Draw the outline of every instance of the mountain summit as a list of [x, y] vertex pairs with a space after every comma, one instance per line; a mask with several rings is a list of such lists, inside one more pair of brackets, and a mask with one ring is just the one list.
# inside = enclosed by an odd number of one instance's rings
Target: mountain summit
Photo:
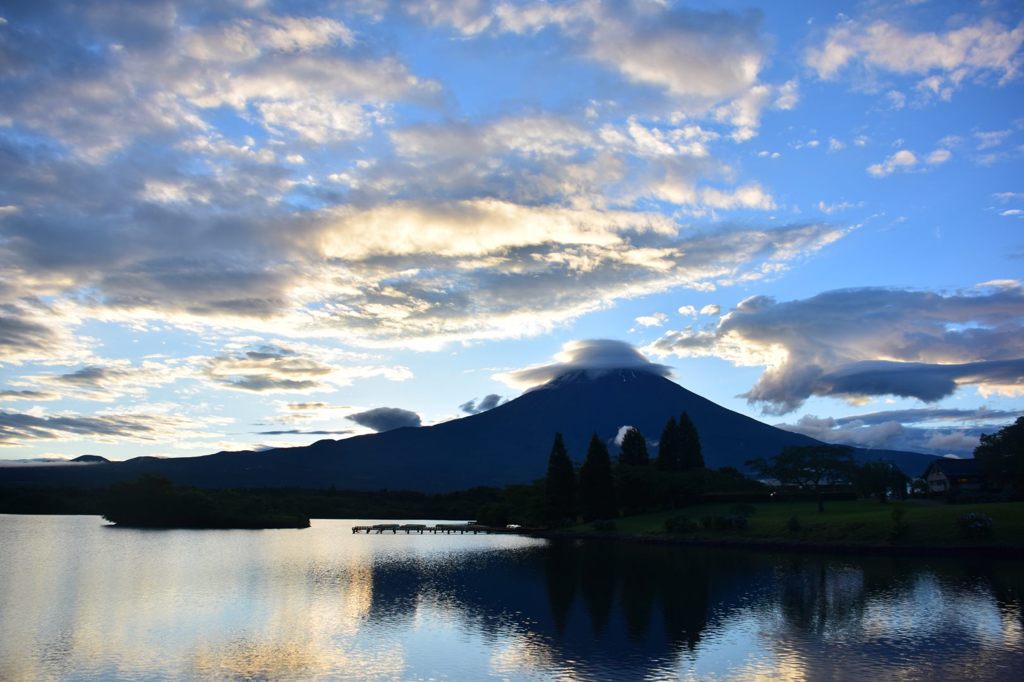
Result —
[[[415, 490], [435, 492], [533, 481], [544, 476], [554, 433], [562, 432], [571, 458], [581, 463], [593, 432], [610, 444], [622, 425], [637, 426], [650, 442], [652, 453], [667, 419], [686, 411], [697, 428], [707, 466], [743, 468], [744, 461], [756, 457], [771, 457], [787, 445], [812, 445], [818, 442], [801, 434], [784, 431], [722, 407], [657, 374], [639, 368], [568, 371], [493, 410], [431, 426], [405, 428], [340, 440], [322, 440], [306, 447], [274, 449], [262, 452], [224, 452], [201, 457], [164, 459], [141, 458], [118, 464], [88, 467], [70, 474], [55, 471], [17, 469], [0, 473], [7, 486], [15, 475], [21, 479], [43, 477], [47, 483], [56, 483], [55, 476], [63, 477], [62, 484], [100, 484], [131, 478], [143, 473], [159, 473], [185, 484], [209, 487], [274, 487]], [[911, 473], [924, 469], [931, 456], [877, 451], [874, 455], [893, 459]]]

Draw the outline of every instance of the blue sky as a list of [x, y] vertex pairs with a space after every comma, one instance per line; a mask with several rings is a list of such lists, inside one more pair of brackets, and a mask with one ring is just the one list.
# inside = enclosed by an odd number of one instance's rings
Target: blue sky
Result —
[[1024, 413], [1024, 163], [1024, 10], [1015, 2], [770, 3], [406, 1], [363, 0], [350, 2], [146, 2], [2, 3], [0, 14], [0, 459], [198, 455], [220, 450], [303, 444], [408, 423], [435, 424], [514, 397], [545, 372], [517, 369], [614, 357], [630, 344], [690, 389], [732, 409], [827, 440], [965, 456], [986, 433]]

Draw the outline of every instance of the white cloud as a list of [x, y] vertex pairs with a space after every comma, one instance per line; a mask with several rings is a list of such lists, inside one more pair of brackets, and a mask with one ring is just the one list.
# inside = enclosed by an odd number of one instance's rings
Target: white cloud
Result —
[[818, 202], [817, 206], [820, 211], [828, 215], [830, 215], [844, 211], [853, 208], [861, 207], [864, 202], [851, 202], [843, 201], [829, 204], [822, 200]]
[[715, 316], [719, 315], [721, 310], [719, 305], [715, 304], [707, 304], [700, 309], [700, 314], [706, 316]]
[[[1000, 84], [1004, 84], [1017, 77], [1021, 66], [1021, 46], [1024, 41], [1024, 23], [1011, 28], [991, 19], [987, 19], [942, 33], [914, 33], [883, 20], [865, 24], [855, 21], [842, 23], [830, 29], [823, 45], [807, 50], [806, 61], [824, 79], [834, 78], [845, 67], [853, 63], [900, 74], [924, 74], [939, 72], [936, 76], [955, 86], [967, 76], [990, 72], [998, 75]], [[941, 85], [929, 84], [930, 89], [941, 90]]]
[[642, 316], [635, 318], [636, 323], [644, 327], [658, 327], [663, 326], [668, 319], [667, 315], [659, 312], [652, 315]]
[[884, 162], [873, 164], [867, 168], [868, 173], [876, 177], [884, 177], [889, 175], [898, 169], [909, 169], [915, 167], [918, 163], [918, 158], [914, 153], [908, 150], [900, 150], [889, 156]]
[[516, 388], [525, 389], [541, 385], [568, 373], [582, 371], [592, 374], [599, 374], [608, 370], [629, 369], [651, 373], [660, 376], [670, 376], [671, 370], [666, 366], [653, 363], [638, 350], [626, 342], [614, 340], [581, 340], [566, 343], [554, 358], [554, 362], [496, 374], [493, 378]]
[[695, 317], [697, 314], [697, 310], [694, 306], [690, 305], [683, 305], [678, 308], [677, 311], [680, 315], [688, 317]]
[[926, 163], [932, 165], [936, 165], [944, 163], [949, 160], [952, 156], [951, 152], [946, 149], [939, 148], [932, 151], [926, 158]]

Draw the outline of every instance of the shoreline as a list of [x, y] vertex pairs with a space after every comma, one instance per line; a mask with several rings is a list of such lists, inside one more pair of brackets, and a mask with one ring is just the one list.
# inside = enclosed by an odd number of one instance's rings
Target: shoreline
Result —
[[556, 531], [538, 531], [522, 534], [529, 537], [547, 540], [621, 542], [636, 544], [714, 548], [719, 549], [747, 549], [757, 551], [811, 554], [867, 554], [875, 556], [910, 556], [921, 555], [931, 557], [966, 558], [1024, 559], [1024, 546], [986, 545], [914, 545], [841, 544], [795, 542], [733, 538], [691, 538], [663, 535], [626, 534], [610, 532], [606, 533], [572, 533]]

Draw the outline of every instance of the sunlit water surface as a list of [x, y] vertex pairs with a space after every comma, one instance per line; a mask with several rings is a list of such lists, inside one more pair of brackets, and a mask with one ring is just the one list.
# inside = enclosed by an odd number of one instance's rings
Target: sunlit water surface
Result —
[[0, 516], [0, 680], [75, 679], [515, 679], [880, 680], [1018, 680], [1024, 667], [1021, 563], [806, 556], [597, 543], [566, 545], [509, 536], [352, 535], [350, 521], [317, 521], [307, 530], [237, 531], [138, 531], [110, 527], [97, 517]]

